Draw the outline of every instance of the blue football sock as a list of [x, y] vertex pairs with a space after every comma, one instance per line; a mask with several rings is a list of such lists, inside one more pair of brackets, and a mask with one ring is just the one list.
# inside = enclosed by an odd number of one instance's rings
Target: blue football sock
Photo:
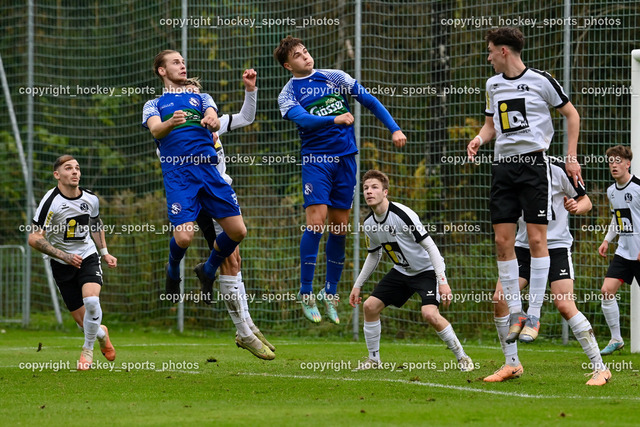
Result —
[[325, 293], [335, 295], [337, 292], [337, 286], [341, 276], [344, 266], [345, 256], [346, 236], [344, 235], [329, 234], [329, 235], [326, 245], [326, 260], [327, 264], [326, 275]]
[[175, 280], [180, 280], [180, 268], [179, 270], [180, 263], [184, 256], [188, 248], [181, 248], [176, 242], [174, 237], [171, 238], [170, 245], [169, 264], [168, 271], [169, 277]]
[[204, 265], [204, 273], [211, 278], [214, 278], [217, 270], [226, 257], [232, 254], [239, 243], [232, 240], [228, 236], [224, 231], [216, 238], [215, 242], [219, 249], [220, 250], [212, 249], [210, 256]]
[[312, 287], [317, 257], [320, 241], [323, 234], [305, 229], [300, 244], [301, 271], [300, 288], [300, 294], [310, 294], [314, 292]]

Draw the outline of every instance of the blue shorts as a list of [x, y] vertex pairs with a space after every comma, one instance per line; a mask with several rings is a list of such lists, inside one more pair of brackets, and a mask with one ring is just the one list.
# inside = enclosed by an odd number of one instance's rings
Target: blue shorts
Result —
[[357, 166], [355, 154], [345, 156], [317, 155], [309, 154], [303, 156], [302, 174], [304, 201], [303, 207], [306, 208], [311, 205], [323, 204], [338, 209], [351, 209], [355, 193]]
[[223, 218], [241, 215], [236, 194], [230, 185], [225, 182], [214, 165], [208, 164], [200, 164], [198, 165], [190, 165], [168, 172], [164, 174], [164, 181], [169, 219], [172, 225], [176, 226], [196, 220], [201, 208], [205, 210], [212, 218]]

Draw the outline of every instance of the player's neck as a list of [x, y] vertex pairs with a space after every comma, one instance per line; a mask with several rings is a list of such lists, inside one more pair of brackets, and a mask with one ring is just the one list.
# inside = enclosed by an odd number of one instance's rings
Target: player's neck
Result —
[[165, 79], [165, 85], [164, 92], [167, 93], [180, 93], [184, 92], [184, 86], [182, 83], [178, 83], [171, 81], [166, 81]]
[[389, 202], [387, 198], [384, 198], [381, 202], [381, 203], [371, 208], [376, 216], [381, 217], [385, 215], [387, 211], [389, 206]]
[[69, 199], [77, 198], [81, 195], [81, 191], [79, 187], [80, 186], [70, 186], [58, 183], [58, 188], [61, 194], [65, 197]]
[[632, 176], [631, 173], [627, 172], [626, 174], [617, 179], [616, 180], [617, 185], [620, 187], [624, 187], [630, 180]]
[[503, 73], [505, 77], [510, 78], [514, 78], [519, 76], [525, 71], [526, 67], [524, 63], [518, 58], [514, 60], [507, 64], [505, 71]]
[[301, 72], [293, 72], [292, 70], [292, 74], [294, 78], [304, 78], [309, 76], [312, 75], [315, 70], [312, 70], [308, 72], [305, 71]]

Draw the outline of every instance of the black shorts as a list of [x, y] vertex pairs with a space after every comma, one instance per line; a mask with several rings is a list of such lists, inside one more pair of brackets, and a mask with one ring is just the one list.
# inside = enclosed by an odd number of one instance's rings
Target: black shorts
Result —
[[50, 259], [52, 271], [56, 284], [69, 311], [74, 311], [83, 306], [82, 288], [85, 283], [94, 283], [103, 284], [102, 277], [102, 272], [100, 263], [100, 259], [97, 252], [83, 259], [80, 269], [71, 265], [65, 264]]
[[[549, 249], [550, 263], [548, 278], [549, 283], [552, 283], [556, 281], [569, 279], [574, 280], [574, 274], [570, 248], [557, 248], [555, 249]], [[529, 249], [516, 246], [515, 249], [519, 267], [519, 277], [523, 278], [529, 282], [530, 278], [530, 269], [531, 257]]]
[[551, 205], [551, 180], [548, 159], [543, 151], [508, 157], [492, 164], [492, 178], [490, 208], [492, 224], [507, 223], [517, 223], [518, 218], [524, 214], [524, 222], [536, 224], [547, 224], [551, 217], [552, 210]]
[[625, 283], [632, 284], [634, 276], [640, 286], [640, 261], [636, 260], [629, 260], [618, 255], [614, 255], [614, 257], [610, 264], [605, 277], [608, 278], [613, 278], [623, 280]]
[[434, 305], [439, 306], [440, 300], [435, 272], [431, 270], [420, 273], [414, 276], [407, 276], [392, 268], [376, 286], [371, 295], [381, 300], [386, 306], [390, 305], [401, 307], [417, 292], [422, 300], [422, 305]]

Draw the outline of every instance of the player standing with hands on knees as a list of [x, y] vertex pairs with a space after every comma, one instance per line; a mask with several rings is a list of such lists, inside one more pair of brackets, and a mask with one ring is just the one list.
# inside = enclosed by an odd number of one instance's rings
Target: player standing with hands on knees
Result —
[[328, 218], [329, 234], [326, 245], [326, 274], [325, 285], [317, 296], [324, 304], [329, 320], [334, 323], [340, 323], [336, 308], [338, 301], [337, 286], [344, 267], [346, 234], [349, 228], [349, 216], [355, 192], [357, 167], [356, 159], [357, 149], [353, 126], [354, 118], [350, 111], [346, 96], [348, 93], [374, 114], [390, 130], [394, 145], [399, 148], [405, 145], [407, 139], [385, 107], [350, 75], [340, 70], [314, 69], [314, 60], [300, 39], [288, 35], [274, 51], [274, 56], [283, 67], [294, 75], [281, 91], [278, 100], [282, 116], [296, 123], [301, 140], [302, 179], [306, 217], [306, 227], [300, 243], [301, 270], [299, 299], [305, 318], [317, 324], [322, 318], [317, 308], [313, 292], [313, 280], [320, 241]]
[[77, 370], [89, 370], [93, 362], [93, 351], [95, 340], [99, 341], [102, 353], [110, 361], [115, 360], [116, 352], [110, 340], [106, 326], [101, 325], [102, 313], [99, 296], [103, 282], [100, 256], [104, 259], [110, 269], [117, 267], [117, 259], [108, 253], [102, 221], [99, 215], [99, 201], [96, 195], [79, 186], [81, 174], [79, 163], [70, 155], [63, 155], [56, 160], [53, 167], [53, 174], [58, 183], [56, 187], [48, 191], [40, 202], [33, 219], [34, 231], [29, 235], [28, 242], [31, 247], [49, 256], [53, 277], [65, 303], [75, 321], [84, 332], [85, 340], [77, 366]]
[[[582, 181], [577, 155], [580, 116], [559, 84], [548, 73], [527, 67], [522, 61], [520, 54], [524, 45], [524, 37], [518, 28], [503, 27], [487, 31], [486, 39], [488, 46], [488, 59], [497, 74], [486, 81], [486, 120], [478, 135], [469, 142], [466, 151], [471, 162], [482, 144], [496, 137], [492, 167], [492, 178], [490, 208], [495, 237], [499, 277], [510, 314], [507, 343], [515, 342], [522, 331], [533, 340], [537, 337], [540, 325], [539, 321], [550, 265], [547, 243], [547, 225], [552, 216], [550, 171], [546, 152], [554, 134], [549, 106], [556, 108], [567, 119], [568, 147], [565, 169], [575, 185]], [[523, 213], [531, 254], [528, 314], [523, 313], [518, 279], [519, 271], [515, 250], [516, 223]]]
[[361, 370], [376, 369], [380, 364], [380, 341], [381, 331], [380, 314], [387, 305], [401, 307], [417, 292], [422, 300], [421, 314], [456, 357], [460, 371], [471, 371], [475, 368], [472, 360], [465, 352], [449, 322], [440, 314], [438, 308], [441, 300], [445, 308], [451, 304], [452, 294], [445, 275], [445, 264], [440, 252], [415, 212], [406, 206], [388, 200], [389, 180], [385, 174], [376, 170], [370, 170], [362, 177], [365, 201], [372, 211], [363, 224], [369, 252], [349, 297], [350, 304], [354, 307], [361, 302], [361, 288], [376, 268], [381, 258], [383, 248], [395, 265], [376, 286], [369, 298], [364, 302], [364, 335], [369, 354], [368, 359], [357, 368]]

